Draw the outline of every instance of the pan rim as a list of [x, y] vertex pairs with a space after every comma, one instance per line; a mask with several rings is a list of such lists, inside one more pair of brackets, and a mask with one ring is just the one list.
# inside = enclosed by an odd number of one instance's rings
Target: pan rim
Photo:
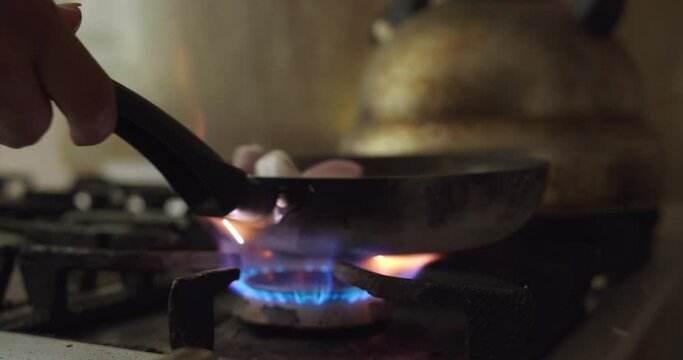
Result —
[[328, 177], [268, 177], [249, 175], [249, 179], [255, 182], [271, 182], [275, 181], [282, 182], [317, 182], [321, 183], [330, 182], [357, 182], [420, 179], [430, 179], [475, 176], [543, 171], [548, 171], [550, 166], [549, 162], [541, 158], [527, 154], [511, 153], [467, 153], [463, 154], [443, 155], [382, 156], [365, 157], [339, 155], [298, 158], [307, 161], [342, 160], [359, 161], [375, 161], [379, 160], [400, 161], [414, 161], [422, 159], [433, 161], [441, 159], [445, 161], [461, 160], [470, 162], [481, 161], [481, 168], [461, 169], [453, 168], [451, 172], [443, 171], [419, 174], [375, 175], [352, 178]]

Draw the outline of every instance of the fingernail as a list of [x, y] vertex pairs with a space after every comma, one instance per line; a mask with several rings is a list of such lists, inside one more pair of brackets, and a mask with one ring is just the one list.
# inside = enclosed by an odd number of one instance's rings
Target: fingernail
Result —
[[[71, 137], [74, 144], [78, 146], [89, 146], [96, 145], [104, 141], [113, 133], [115, 122], [113, 126], [110, 121], [99, 126], [95, 126], [85, 129], [78, 127], [72, 127], [70, 130]], [[95, 123], [99, 123], [97, 120]]]
[[98, 144], [104, 141], [115, 131], [116, 123], [116, 115], [117, 111], [116, 106], [116, 102], [112, 101], [97, 115], [88, 122], [79, 122], [80, 125], [74, 126], [70, 126], [71, 138], [75, 145], [80, 146], [90, 146]]
[[81, 25], [82, 19], [80, 8], [81, 4], [79, 3], [68, 3], [64, 4], [59, 4], [58, 7], [64, 19], [69, 27], [73, 32], [77, 32]]

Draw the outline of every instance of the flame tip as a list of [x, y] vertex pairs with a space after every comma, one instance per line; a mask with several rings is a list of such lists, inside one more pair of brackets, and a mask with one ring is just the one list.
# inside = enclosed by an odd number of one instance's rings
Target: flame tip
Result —
[[371, 257], [360, 264], [362, 268], [384, 275], [405, 278], [413, 278], [428, 264], [440, 258], [440, 255], [436, 254], [424, 253], [426, 254], [396, 255], [378, 255]]
[[230, 233], [238, 244], [243, 245], [245, 242], [244, 238], [243, 238], [234, 226], [228, 219], [224, 218], [223, 218], [222, 222], [225, 227]]

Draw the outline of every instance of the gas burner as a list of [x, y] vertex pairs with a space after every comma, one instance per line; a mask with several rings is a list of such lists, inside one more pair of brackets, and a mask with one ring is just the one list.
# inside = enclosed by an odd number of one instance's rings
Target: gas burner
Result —
[[278, 267], [274, 270], [268, 268], [243, 270], [240, 279], [232, 283], [230, 287], [239, 297], [234, 304], [233, 311], [236, 316], [248, 323], [272, 326], [283, 326], [295, 328], [337, 328], [361, 326], [371, 324], [382, 318], [385, 313], [382, 301], [371, 296], [367, 291], [346, 284], [334, 278], [330, 266], [323, 265], [318, 267], [309, 266], [303, 269], [293, 270]]
[[[322, 281], [330, 274], [339, 288], [348, 288], [350, 283], [377, 297], [351, 304], [337, 300], [338, 305], [381, 304], [382, 309], [390, 304], [398, 310], [379, 326], [346, 328], [335, 331], [329, 330], [304, 331], [288, 322], [278, 327], [245, 325], [243, 321], [229, 319], [218, 326], [220, 343], [216, 350], [222, 356], [233, 358], [268, 358], [273, 354], [278, 354], [277, 358], [330, 358], [334, 359], [363, 358], [386, 359], [400, 357], [441, 359], [463, 358], [463, 348], [469, 344], [469, 356], [474, 359], [496, 359], [517, 352], [524, 343], [533, 318], [534, 303], [529, 289], [499, 281], [473, 282], [461, 280], [456, 277], [446, 283], [396, 278], [382, 275], [345, 264], [335, 264], [324, 272], [315, 269], [306, 275]], [[213, 349], [215, 336], [214, 297], [227, 285], [239, 280], [240, 272], [234, 269], [217, 269], [175, 279], [169, 299], [169, 320], [172, 348], [189, 347]], [[257, 288], [263, 279], [278, 272], [257, 271], [239, 281]], [[281, 278], [288, 280], [301, 276], [301, 272], [282, 271]], [[319, 309], [336, 302], [328, 301], [322, 307], [313, 303], [306, 305], [305, 309]], [[463, 340], [464, 329], [468, 329], [469, 340]], [[331, 339], [320, 334], [335, 334]], [[467, 323], [460, 322], [463, 312]], [[273, 303], [273, 309], [284, 305]]]
[[[248, 324], [299, 329], [336, 329], [367, 326], [386, 318], [387, 312], [384, 301], [372, 296], [366, 291], [336, 279], [332, 273], [334, 260], [327, 258], [319, 258], [275, 251], [261, 246], [257, 240], [263, 230], [260, 226], [235, 222], [225, 219], [212, 219], [212, 223], [217, 231], [218, 248], [239, 253], [242, 261], [241, 276], [230, 287], [235, 296], [232, 314]], [[360, 259], [353, 258], [358, 265], [381, 274], [404, 278], [413, 278], [428, 264], [440, 258], [439, 254], [407, 254], [403, 255], [378, 255]]]
[[315, 269], [309, 268], [304, 271], [288, 270], [279, 268], [274, 271], [267, 269], [255, 269], [243, 270], [241, 279], [231, 286], [237, 293], [250, 300], [268, 303], [275, 303], [283, 305], [322, 305], [333, 302], [341, 302], [349, 304], [367, 300], [372, 297], [364, 290], [343, 284], [333, 278], [330, 267], [325, 266]]

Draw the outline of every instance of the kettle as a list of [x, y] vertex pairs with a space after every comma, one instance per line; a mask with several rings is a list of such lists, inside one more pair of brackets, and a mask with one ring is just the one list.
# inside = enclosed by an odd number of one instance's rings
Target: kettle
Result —
[[357, 122], [342, 140], [341, 149], [345, 153], [363, 156], [455, 153], [487, 150], [522, 151], [547, 159], [552, 165], [542, 207], [542, 211], [575, 213], [657, 209], [659, 197], [661, 151], [657, 137], [644, 121], [640, 81], [633, 62], [620, 43], [610, 36], [624, 6], [624, 0], [581, 0], [573, 13], [554, 2], [538, 0], [454, 0], [448, 1], [396, 0], [390, 3], [384, 17], [375, 22], [372, 28], [379, 45], [366, 70], [362, 85]]

